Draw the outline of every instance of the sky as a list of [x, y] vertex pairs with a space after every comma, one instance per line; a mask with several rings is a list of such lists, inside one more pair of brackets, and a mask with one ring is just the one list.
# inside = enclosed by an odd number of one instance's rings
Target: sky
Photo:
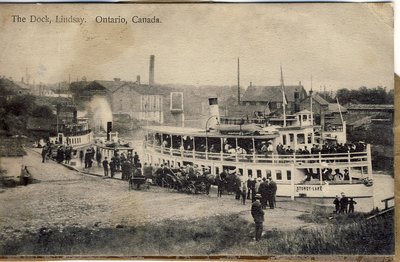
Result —
[[[237, 58], [240, 57], [240, 86], [257, 85], [278, 85], [280, 81], [280, 65], [283, 69], [285, 85], [298, 84], [300, 80], [308, 91], [311, 86], [311, 75], [313, 89], [335, 90], [341, 88], [350, 88], [384, 86], [393, 89], [393, 12], [391, 4], [344, 3], [340, 4], [319, 4], [170, 4], [155, 5], [143, 4], [125, 5], [94, 4], [68, 5], [2, 5], [0, 9], [0, 74], [19, 80], [28, 73], [31, 81], [47, 83], [80, 79], [85, 76], [88, 80], [120, 78], [132, 82], [140, 74], [142, 83], [148, 83], [149, 55], [155, 55], [155, 82], [159, 84], [218, 85], [237, 85]], [[27, 17], [48, 15], [53, 23], [14, 23], [11, 16], [16, 14]], [[56, 15], [83, 17], [87, 22], [83, 24], [58, 24], [53, 21]], [[97, 16], [127, 18], [128, 24], [107, 24], [94, 22]], [[159, 24], [131, 24], [131, 16], [146, 17], [157, 17], [163, 22]]]

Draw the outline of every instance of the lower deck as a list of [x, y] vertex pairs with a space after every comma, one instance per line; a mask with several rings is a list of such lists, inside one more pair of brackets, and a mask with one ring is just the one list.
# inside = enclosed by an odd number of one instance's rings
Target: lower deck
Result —
[[224, 170], [228, 170], [235, 173], [245, 182], [249, 179], [255, 179], [260, 182], [264, 178], [270, 177], [278, 184], [277, 196], [296, 197], [326, 198], [331, 198], [341, 194], [343, 192], [350, 197], [372, 197], [373, 193], [372, 186], [366, 184], [366, 178], [372, 178], [372, 171], [369, 166], [362, 162], [357, 166], [353, 162], [352, 166], [343, 165], [342, 163], [335, 165], [331, 163], [328, 167], [336, 169], [342, 174], [348, 169], [348, 177], [340, 179], [335, 178], [331, 179], [324, 176], [325, 165], [311, 165], [277, 161], [273, 163], [247, 162], [238, 162], [217, 160], [187, 157], [183, 155], [166, 154], [151, 147], [144, 147], [144, 160], [142, 161], [155, 166], [163, 164], [172, 167], [180, 167], [190, 165], [194, 166], [203, 171], [207, 168], [211, 174], [216, 175], [220, 173]]

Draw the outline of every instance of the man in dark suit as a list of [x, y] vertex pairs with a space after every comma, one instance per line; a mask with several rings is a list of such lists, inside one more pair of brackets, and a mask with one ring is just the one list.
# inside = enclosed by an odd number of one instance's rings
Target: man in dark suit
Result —
[[261, 196], [260, 194], [256, 194], [256, 201], [252, 202], [251, 213], [255, 223], [255, 240], [258, 241], [260, 240], [262, 235], [263, 229], [264, 215], [264, 211], [262, 210], [261, 201], [260, 203]]
[[268, 192], [267, 196], [269, 204], [270, 209], [274, 209], [276, 206], [276, 199], [277, 185], [275, 181], [274, 182], [270, 176], [268, 179]]
[[347, 207], [348, 208], [349, 201], [348, 196], [347, 198], [343, 192], [342, 191], [341, 196], [342, 196], [340, 200], [340, 213], [348, 213]]
[[334, 206], [335, 204], [335, 209], [334, 213], [338, 214], [340, 210], [340, 200], [338, 195], [337, 194], [333, 202]]
[[260, 184], [258, 192], [261, 196], [261, 202], [262, 209], [265, 209], [267, 204], [268, 198], [268, 185], [265, 178], [261, 179], [263, 180]]
[[[247, 181], [247, 199], [250, 199], [251, 194], [253, 189], [254, 189], [253, 184], [252, 177], [250, 174]], [[254, 185], [255, 187], [255, 184]]]
[[102, 163], [104, 171], [104, 176], [108, 176], [109, 166], [109, 164], [106, 156]]

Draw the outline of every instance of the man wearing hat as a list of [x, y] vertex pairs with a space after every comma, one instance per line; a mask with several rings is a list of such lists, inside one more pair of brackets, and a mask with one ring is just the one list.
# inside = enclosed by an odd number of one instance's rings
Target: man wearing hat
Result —
[[262, 238], [261, 237], [263, 229], [264, 215], [264, 211], [262, 210], [261, 201], [260, 203], [261, 196], [260, 194], [256, 194], [255, 199], [257, 200], [252, 203], [251, 212], [253, 218], [255, 223], [255, 240], [258, 241]]

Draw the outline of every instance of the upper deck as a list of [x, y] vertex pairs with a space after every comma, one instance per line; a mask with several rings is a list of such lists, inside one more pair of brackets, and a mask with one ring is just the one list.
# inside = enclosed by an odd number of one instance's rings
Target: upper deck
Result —
[[[333, 152], [327, 152], [323, 149], [316, 152], [311, 153], [307, 150], [300, 153], [294, 150], [283, 152], [278, 152], [278, 148], [282, 129], [292, 129], [295, 127], [281, 128], [278, 133], [274, 133], [255, 135], [237, 135], [221, 134], [218, 132], [206, 132], [205, 130], [193, 128], [183, 128], [160, 126], [152, 126], [147, 128], [148, 132], [144, 146], [155, 153], [159, 153], [166, 156], [179, 157], [189, 161], [197, 160], [205, 160], [227, 162], [263, 164], [282, 165], [294, 165], [299, 168], [317, 168], [362, 167], [371, 165], [370, 146], [368, 145], [360, 150], [355, 150], [350, 147]], [[306, 129], [309, 127], [302, 127]]]
[[294, 153], [290, 155], [282, 155], [274, 153], [269, 154], [258, 154], [254, 152], [250, 154], [237, 152], [231, 153], [226, 153], [222, 151], [218, 153], [191, 150], [177, 149], [168, 147], [158, 146], [146, 141], [144, 145], [146, 149], [155, 151], [153, 153], [159, 153], [163, 155], [177, 157], [181, 157], [187, 160], [205, 160], [235, 163], [243, 163], [241, 162], [260, 164], [285, 165], [294, 165], [299, 168], [337, 168], [342, 167], [346, 168], [351, 167], [362, 167], [370, 165], [370, 149], [368, 144], [367, 150], [362, 152], [357, 152], [322, 154], [320, 153], [316, 154], [298, 155]]

